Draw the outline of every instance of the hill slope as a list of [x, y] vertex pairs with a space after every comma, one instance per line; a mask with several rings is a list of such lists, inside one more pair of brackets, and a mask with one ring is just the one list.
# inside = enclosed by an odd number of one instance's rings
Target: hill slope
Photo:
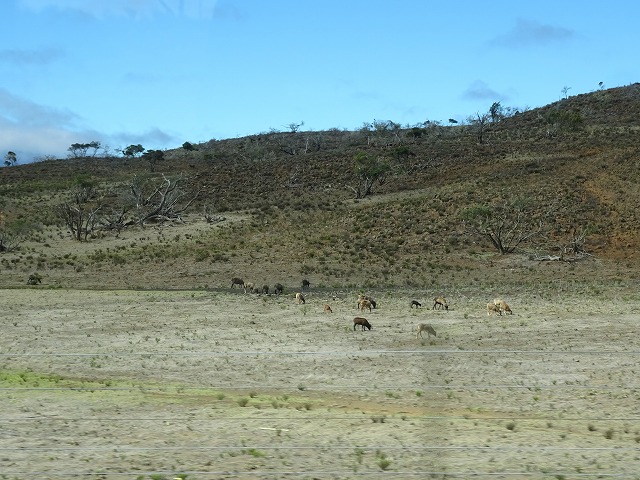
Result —
[[[0, 285], [23, 286], [31, 273], [38, 272], [47, 286], [131, 288], [228, 288], [232, 275], [269, 286], [278, 281], [294, 289], [303, 277], [324, 288], [403, 288], [438, 291], [476, 287], [498, 291], [523, 285], [555, 289], [578, 284], [590, 289], [606, 280], [632, 286], [640, 258], [640, 173], [638, 168], [640, 124], [640, 83], [571, 97], [547, 106], [487, 122], [480, 136], [477, 124], [445, 127], [432, 123], [399, 130], [379, 123], [362, 131], [272, 132], [242, 138], [207, 142], [190, 151], [179, 149], [165, 152], [163, 161], [152, 165], [142, 159], [96, 158], [45, 162], [0, 169], [0, 196], [5, 229], [19, 219], [41, 226], [16, 251], [0, 253]], [[128, 215], [135, 214], [130, 188], [136, 178], [158, 186], [163, 176], [181, 179], [182, 202], [199, 194], [180, 222], [131, 226], [119, 233], [98, 231], [86, 242], [74, 241], [59, 218], [57, 205], [68, 201], [77, 182], [93, 181], [105, 202], [102, 212], [128, 205]], [[500, 255], [486, 239], [469, 235], [459, 213], [468, 206], [507, 204], [516, 199], [528, 202], [531, 214], [545, 214], [544, 233], [523, 244], [511, 255]], [[393, 174], [366, 199], [354, 200], [354, 156], [363, 155], [388, 163]], [[560, 253], [558, 248], [584, 229], [587, 234], [583, 248], [592, 255], [578, 262], [543, 262], [535, 259]], [[216, 224], [205, 222], [205, 209], [226, 219]]]

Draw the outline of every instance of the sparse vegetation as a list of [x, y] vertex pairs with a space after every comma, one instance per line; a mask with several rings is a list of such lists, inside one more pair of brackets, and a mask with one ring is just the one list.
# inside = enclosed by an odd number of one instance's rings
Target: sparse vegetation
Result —
[[[6, 463], [12, 460], [15, 439], [38, 471], [56, 470], [96, 476], [116, 463], [129, 471], [174, 478], [176, 471], [319, 471], [330, 467], [337, 477], [392, 470], [420, 474], [426, 470], [493, 474], [513, 470], [516, 444], [525, 475], [570, 476], [574, 473], [637, 473], [638, 460], [615, 449], [635, 450], [640, 440], [633, 416], [635, 367], [628, 354], [639, 349], [634, 334], [640, 298], [637, 292], [640, 218], [637, 124], [640, 113], [640, 85], [563, 98], [561, 104], [514, 114], [495, 104], [481, 132], [463, 122], [444, 126], [435, 122], [403, 127], [391, 121], [377, 121], [358, 131], [301, 132], [295, 127], [237, 139], [214, 140], [167, 151], [153, 164], [134, 158], [74, 158], [11, 166], [0, 177], [0, 229], [30, 224], [16, 243], [0, 250], [0, 284], [5, 288], [2, 351], [6, 353], [0, 377], [7, 420]], [[54, 213], [83, 185], [93, 189], [85, 205], [98, 221], [69, 223]], [[372, 332], [352, 332], [357, 292], [372, 292], [380, 305], [371, 312]], [[468, 207], [478, 210], [468, 218], [508, 219], [488, 237], [470, 236], [460, 215]], [[356, 195], [356, 160], [385, 167], [367, 195]], [[514, 315], [486, 317], [486, 301], [502, 294], [514, 308]], [[269, 287], [269, 294], [228, 288], [235, 276]], [[416, 340], [416, 323], [431, 322], [438, 331], [437, 342]], [[467, 445], [427, 459], [423, 446]], [[302, 278], [311, 279], [304, 307], [293, 298]], [[431, 298], [445, 294], [451, 306], [448, 312], [431, 311]], [[39, 453], [48, 438], [70, 451]], [[579, 113], [579, 121], [552, 113], [556, 108]], [[155, 206], [170, 204], [180, 197], [164, 214], [148, 216]], [[413, 297], [430, 308], [409, 310]], [[330, 302], [335, 315], [322, 314], [323, 302]]]

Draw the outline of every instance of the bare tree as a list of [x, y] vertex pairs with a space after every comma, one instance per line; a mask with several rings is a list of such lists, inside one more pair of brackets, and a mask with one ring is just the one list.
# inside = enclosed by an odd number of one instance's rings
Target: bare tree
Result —
[[485, 131], [490, 119], [490, 115], [486, 113], [484, 114], [477, 113], [476, 115], [468, 118], [469, 123], [474, 127], [477, 137], [479, 144], [484, 144], [485, 140]]
[[190, 196], [180, 188], [183, 178], [168, 178], [163, 174], [161, 179], [155, 178], [145, 178], [135, 177], [130, 186], [130, 192], [133, 197], [137, 214], [137, 223], [143, 226], [149, 222], [162, 222], [172, 220], [181, 221], [181, 214], [185, 212], [198, 197], [199, 191]]
[[518, 199], [512, 202], [506, 202], [493, 205], [476, 205], [464, 208], [460, 213], [465, 229], [469, 234], [481, 236], [489, 240], [494, 247], [502, 254], [512, 253], [520, 245], [541, 233], [544, 225], [544, 217], [533, 210], [526, 201]]
[[365, 137], [366, 137], [368, 146], [372, 144], [373, 140], [373, 126], [372, 124], [368, 122], [364, 122], [362, 126], [359, 130], [359, 133]]
[[98, 214], [102, 207], [102, 199], [95, 188], [94, 185], [88, 182], [79, 182], [72, 192], [70, 200], [57, 206], [58, 211], [66, 225], [69, 229], [74, 239], [78, 241], [87, 241], [89, 235], [93, 233], [98, 223]]
[[553, 255], [549, 254], [541, 255], [537, 255], [533, 258], [538, 261], [551, 261], [574, 262], [593, 255], [586, 251], [585, 245], [587, 236], [593, 233], [594, 229], [592, 225], [588, 225], [590, 226], [578, 228], [575, 227], [571, 229], [568, 240], [564, 243], [561, 243], [556, 246], [556, 250], [561, 253], [558, 255]]
[[572, 229], [568, 241], [560, 247], [561, 253], [560, 260], [565, 260], [565, 256], [568, 255], [570, 259], [575, 259], [591, 255], [586, 251], [585, 246], [587, 236], [594, 232], [594, 227], [590, 225], [585, 227]]
[[108, 213], [102, 213], [100, 220], [100, 229], [107, 231], [115, 231], [117, 237], [121, 232], [122, 230], [134, 223], [127, 216], [129, 208], [125, 206], [121, 206], [117, 207], [111, 207], [111, 211]]
[[302, 126], [304, 125], [304, 121], [299, 122], [301, 123], [295, 123], [293, 122], [285, 126], [290, 130], [291, 133], [297, 133]]

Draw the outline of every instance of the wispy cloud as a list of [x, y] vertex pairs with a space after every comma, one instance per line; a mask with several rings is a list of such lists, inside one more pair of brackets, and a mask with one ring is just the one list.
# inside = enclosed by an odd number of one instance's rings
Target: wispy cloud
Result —
[[105, 146], [123, 147], [132, 144], [141, 144], [146, 147], [153, 145], [158, 148], [175, 144], [177, 138], [157, 128], [150, 128], [145, 132], [137, 134], [119, 132], [112, 134], [89, 129], [81, 125], [85, 120], [73, 112], [39, 104], [16, 95], [0, 87], [0, 154], [11, 150], [17, 153], [19, 163], [29, 162], [35, 158], [49, 155], [64, 158], [70, 145], [79, 142], [99, 141]]
[[23, 66], [34, 65], [39, 66], [49, 64], [63, 57], [62, 51], [54, 48], [44, 48], [40, 49], [31, 50], [21, 49], [4, 49], [0, 50], [0, 64], [4, 63], [13, 65], [14, 66]]
[[[61, 11], [73, 11], [99, 18], [111, 16], [124, 16], [134, 18], [146, 18], [158, 14], [167, 14], [199, 19], [212, 19], [216, 13], [217, 0], [18, 0], [23, 7], [39, 12], [48, 9], [53, 9]], [[225, 8], [225, 13], [228, 13], [228, 8]]]
[[508, 100], [507, 96], [496, 91], [489, 87], [485, 82], [476, 79], [463, 93], [462, 98], [468, 100], [481, 100], [504, 101]]
[[54, 125], [71, 126], [79, 117], [70, 111], [58, 109], [41, 105], [13, 94], [5, 89], [0, 88], [0, 118], [5, 122], [34, 126], [35, 125]]
[[122, 143], [126, 146], [133, 144], [141, 144], [146, 148], [149, 144], [160, 145], [169, 145], [176, 142], [176, 138], [162, 130], [157, 128], [153, 128], [140, 134], [134, 134], [123, 132], [117, 133], [113, 135], [113, 139]]
[[516, 47], [546, 45], [551, 43], [565, 41], [571, 39], [575, 35], [574, 31], [563, 27], [539, 23], [534, 21], [519, 18], [513, 28], [506, 33], [496, 36], [491, 40], [490, 44], [494, 46], [507, 47]]
[[78, 133], [73, 126], [80, 118], [72, 112], [41, 105], [13, 94], [5, 89], [0, 88], [0, 152], [15, 151], [18, 155], [19, 163], [30, 161], [36, 157], [46, 155], [62, 156], [70, 144], [77, 141]]

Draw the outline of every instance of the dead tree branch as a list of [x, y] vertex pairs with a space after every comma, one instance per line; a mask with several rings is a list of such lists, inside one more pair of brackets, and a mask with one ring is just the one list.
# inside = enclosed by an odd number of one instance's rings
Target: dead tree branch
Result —
[[181, 176], [174, 179], [166, 177], [163, 173], [162, 179], [140, 179], [136, 177], [130, 185], [130, 191], [134, 199], [137, 215], [137, 223], [143, 226], [148, 222], [182, 221], [181, 215], [189, 208], [198, 197], [200, 190], [191, 196], [180, 188], [183, 180]]
[[61, 204], [56, 207], [66, 225], [69, 229], [74, 239], [78, 241], [87, 241], [88, 236], [93, 233], [99, 220], [98, 213], [103, 207], [102, 202], [93, 186], [89, 185], [77, 187], [72, 193], [70, 201]]

